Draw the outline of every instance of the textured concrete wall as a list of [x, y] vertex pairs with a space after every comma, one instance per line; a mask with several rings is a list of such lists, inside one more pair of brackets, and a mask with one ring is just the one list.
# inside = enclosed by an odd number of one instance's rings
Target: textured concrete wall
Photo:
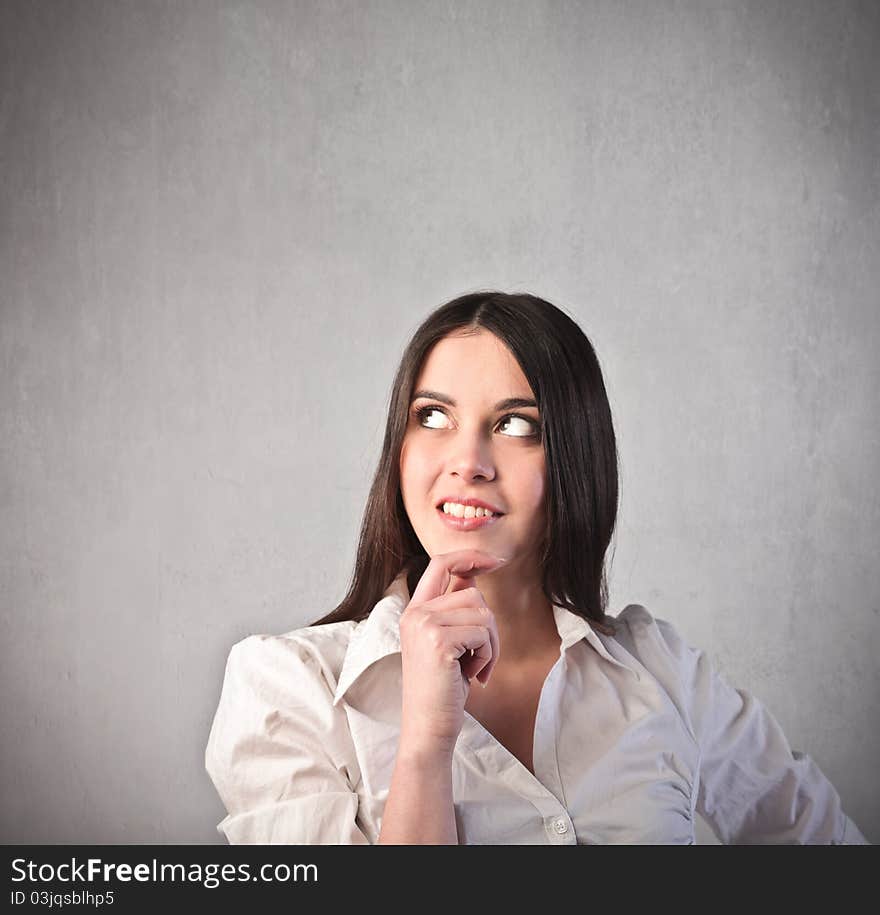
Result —
[[613, 403], [623, 457], [622, 509], [613, 568], [613, 609], [639, 601], [709, 652], [732, 682], [757, 694], [780, 720], [793, 746], [811, 754], [842, 793], [845, 808], [872, 841], [880, 841], [878, 701], [880, 321], [880, 6], [871, 2], [229, 2], [13, 2], [0, 4], [0, 605], [2, 609], [2, 842], [214, 842], [223, 810], [202, 765], [228, 647], [249, 632], [285, 632], [326, 612], [344, 595], [370, 475], [378, 455], [388, 391], [404, 343], [426, 313], [446, 298], [482, 286], [536, 291], [570, 310], [596, 344]]

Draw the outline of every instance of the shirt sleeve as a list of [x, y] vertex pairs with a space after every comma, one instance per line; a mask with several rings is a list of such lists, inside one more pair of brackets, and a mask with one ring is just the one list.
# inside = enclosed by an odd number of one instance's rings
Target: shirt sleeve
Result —
[[656, 620], [667, 645], [676, 657], [685, 681], [690, 716], [701, 754], [697, 808], [723, 844], [870, 844], [842, 809], [839, 794], [815, 762], [807, 754], [791, 749], [781, 727], [772, 714], [750, 692], [732, 687], [715, 669], [704, 652], [687, 645], [670, 623]]
[[233, 844], [361, 845], [371, 844], [357, 823], [358, 797], [351, 784], [345, 759], [350, 740], [344, 709], [332, 705], [333, 694], [318, 659], [307, 646], [287, 636], [251, 636], [234, 645], [228, 657], [220, 701], [213, 722], [205, 754], [205, 766], [229, 814], [216, 828]]

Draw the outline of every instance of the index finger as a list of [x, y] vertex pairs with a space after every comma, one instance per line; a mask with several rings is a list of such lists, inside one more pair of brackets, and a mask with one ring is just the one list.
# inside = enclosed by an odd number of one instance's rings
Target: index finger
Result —
[[[411, 603], [421, 604], [447, 593], [447, 587], [450, 593], [470, 587], [470, 579], [484, 572], [493, 571], [507, 560], [477, 549], [466, 549], [438, 555], [432, 557], [411, 598]], [[449, 589], [450, 581], [453, 586]]]

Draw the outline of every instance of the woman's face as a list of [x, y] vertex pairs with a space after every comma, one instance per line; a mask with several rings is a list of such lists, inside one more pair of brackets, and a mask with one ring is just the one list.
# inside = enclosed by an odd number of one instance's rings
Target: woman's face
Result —
[[[458, 331], [438, 341], [427, 355], [417, 379], [400, 457], [401, 494], [412, 527], [429, 556], [474, 547], [509, 559], [507, 569], [516, 564], [532, 565], [545, 525], [546, 466], [537, 406], [500, 404], [513, 397], [534, 403], [534, 394], [515, 358], [502, 342], [487, 330], [464, 336]], [[444, 514], [442, 502], [476, 497], [501, 511], [504, 515], [469, 531], [467, 520], [450, 522], [451, 515]]]

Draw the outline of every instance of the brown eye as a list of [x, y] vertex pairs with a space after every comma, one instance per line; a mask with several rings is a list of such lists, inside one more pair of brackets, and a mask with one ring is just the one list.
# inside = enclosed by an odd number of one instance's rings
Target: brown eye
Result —
[[499, 427], [507, 425], [511, 422], [515, 422], [520, 430], [526, 430], [515, 434], [513, 437], [530, 437], [536, 434], [536, 424], [531, 420], [518, 415], [513, 414], [505, 417], [500, 423]]
[[445, 413], [441, 410], [435, 407], [423, 407], [416, 412], [416, 414], [419, 424], [428, 428], [442, 428], [435, 426], [425, 426], [425, 418], [431, 414], [439, 414], [445, 416]]

